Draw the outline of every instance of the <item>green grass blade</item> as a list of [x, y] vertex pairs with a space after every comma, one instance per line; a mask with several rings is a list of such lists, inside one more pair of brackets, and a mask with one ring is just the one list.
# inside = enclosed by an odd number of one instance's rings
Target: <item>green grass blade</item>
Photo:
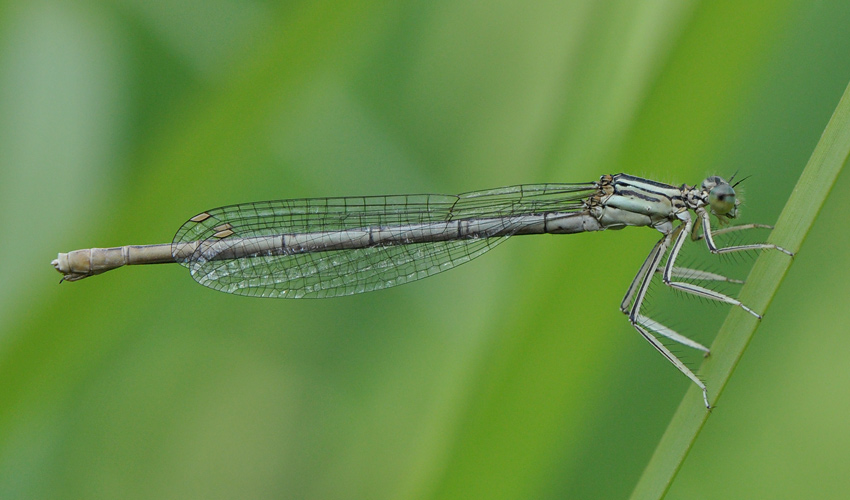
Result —
[[[780, 217], [770, 240], [794, 252], [798, 252], [816, 217], [850, 154], [850, 87], [848, 85], [841, 99]], [[663, 498], [710, 413], [705, 410], [699, 388], [692, 386], [681, 403], [631, 496], [633, 500]], [[711, 349], [712, 353], [699, 371], [707, 385], [712, 404], [717, 400], [749, 343], [758, 324], [757, 320], [739, 308], [732, 308]], [[762, 253], [753, 268], [741, 293], [741, 301], [759, 311], [766, 310], [790, 266], [793, 259], [779, 252], [768, 251]]]

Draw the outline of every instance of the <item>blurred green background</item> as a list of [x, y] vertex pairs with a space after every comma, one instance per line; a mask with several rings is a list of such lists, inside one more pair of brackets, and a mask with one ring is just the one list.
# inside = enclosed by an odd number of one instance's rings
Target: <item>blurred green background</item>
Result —
[[[519, 183], [592, 181], [605, 173], [626, 172], [676, 184], [697, 184], [708, 174], [747, 175], [742, 222], [775, 222], [850, 77], [850, 3], [843, 1], [431, 1], [202, 2], [129, 0], [69, 2], [39, 0], [0, 3], [0, 284], [0, 498], [115, 498], [486, 499], [623, 498], [630, 493], [689, 383], [633, 331], [616, 307], [658, 234], [646, 229], [573, 236], [516, 238], [471, 264], [413, 285], [342, 299], [293, 301], [240, 298], [198, 287], [180, 265], [127, 268], [76, 283], [62, 283], [48, 264], [57, 252], [96, 246], [168, 242], [185, 219], [207, 208], [241, 202], [294, 197], [432, 192], [453, 193]], [[850, 490], [848, 246], [849, 177], [843, 175], [667, 498], [837, 498]], [[656, 286], [649, 305], [670, 325], [708, 344], [729, 308], [678, 297]], [[692, 257], [702, 267], [745, 274], [753, 259], [717, 259], [697, 247]]]

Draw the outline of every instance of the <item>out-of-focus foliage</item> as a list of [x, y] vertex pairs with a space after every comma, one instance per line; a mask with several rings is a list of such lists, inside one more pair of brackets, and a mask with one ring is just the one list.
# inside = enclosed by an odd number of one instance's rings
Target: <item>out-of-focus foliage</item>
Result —
[[[560, 237], [516, 238], [471, 264], [415, 284], [357, 297], [317, 301], [258, 300], [226, 295], [197, 286], [180, 266], [131, 267], [62, 286], [48, 264], [57, 252], [94, 246], [168, 242], [183, 220], [209, 207], [261, 199], [412, 192], [457, 192], [525, 182], [583, 182], [621, 171], [672, 183], [698, 183], [708, 174], [747, 176], [741, 222], [774, 222], [850, 77], [850, 4], [841, 1], [713, 2], [340, 2], [50, 2], [4, 3], [0, 36], [0, 203], [3, 216], [0, 258], [0, 498], [623, 498], [633, 488], [688, 383], [631, 329], [616, 305], [658, 235], [646, 229]], [[848, 490], [849, 434], [845, 430], [848, 404], [848, 255], [842, 217], [850, 210], [846, 175], [836, 188], [668, 497], [673, 498], [832, 498]], [[682, 297], [655, 286], [649, 305], [661, 320], [707, 344], [728, 308]], [[745, 276], [750, 259], [713, 259], [694, 244], [687, 257], [694, 266]], [[681, 352], [696, 367], [700, 356]]]

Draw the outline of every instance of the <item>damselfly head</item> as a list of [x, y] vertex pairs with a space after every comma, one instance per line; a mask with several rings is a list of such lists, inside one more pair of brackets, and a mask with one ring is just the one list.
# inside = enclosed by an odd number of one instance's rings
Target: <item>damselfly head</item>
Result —
[[711, 212], [723, 222], [727, 219], [733, 219], [737, 217], [737, 208], [740, 203], [737, 197], [733, 186], [719, 176], [712, 176], [704, 180], [701, 187], [703, 191], [708, 193], [708, 199]]

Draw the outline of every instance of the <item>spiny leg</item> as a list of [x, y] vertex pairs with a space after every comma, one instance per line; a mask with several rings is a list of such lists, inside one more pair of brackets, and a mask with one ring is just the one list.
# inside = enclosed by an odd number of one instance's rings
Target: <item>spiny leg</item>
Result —
[[[689, 231], [693, 237], [695, 229], [692, 229], [690, 219], [685, 224], [685, 228], [677, 237], [669, 256], [663, 272], [663, 282], [672, 288], [713, 300], [723, 302], [740, 307], [757, 318], [761, 319], [761, 315], [757, 313], [736, 299], [715, 291], [690, 283], [672, 281], [672, 277], [678, 275], [675, 271], [675, 261], [684, 242], [684, 237]], [[775, 249], [793, 257], [793, 253], [777, 245], [765, 243], [733, 246], [717, 248], [712, 235], [739, 230], [770, 227], [765, 225], [751, 224], [727, 228], [712, 232], [708, 211], [700, 207], [696, 212], [704, 228], [703, 235], [710, 253], [721, 254], [754, 250]]]
[[772, 227], [755, 224], [744, 225], [721, 229], [713, 232], [710, 224], [709, 213], [703, 208], [698, 208], [696, 212], [702, 222], [703, 229], [703, 236], [710, 252], [715, 254], [719, 254], [755, 250], [774, 249], [791, 256], [795, 255], [792, 252], [774, 244], [764, 243], [733, 246], [718, 248], [715, 243], [713, 237], [714, 234], [720, 234], [736, 230], [768, 227]]
[[[669, 245], [669, 240], [672, 236], [665, 235], [662, 239], [657, 242], [645, 260], [629, 287], [620, 307], [621, 311], [628, 315], [632, 313], [632, 300], [639, 289], [644, 282], [649, 283], [654, 273], [661, 272], [658, 268], [660, 261]], [[635, 317], [635, 321], [652, 331], [684, 345], [703, 351], [708, 355], [708, 348], [680, 334], [660, 323], [639, 313], [639, 308]], [[673, 235], [678, 234], [679, 228], [673, 231]], [[714, 275], [720, 278], [727, 279], [718, 275]], [[655, 268], [650, 274], [650, 268]]]
[[[744, 225], [731, 226], [711, 231], [712, 235], [715, 236], [743, 230], [758, 229], [773, 229], [774, 227], [770, 225], [760, 224], [742, 224]], [[699, 227], [701, 227], [701, 223], [699, 224], [695, 224], [691, 234], [692, 240], [697, 241], [704, 239], [704, 234], [698, 232]]]
[[[645, 260], [634, 279], [632, 281], [621, 303], [620, 309], [624, 314], [629, 314], [631, 306], [632, 300], [639, 286], [644, 280], [652, 263], [656, 258], [661, 249], [661, 247], [665, 242], [666, 236], [655, 244], [653, 248]], [[654, 272], [656, 272], [658, 267], [656, 264]]]
[[708, 398], [705, 384], [649, 331], [653, 331], [672, 340], [708, 353], [709, 349], [694, 341], [641, 314], [640, 310], [651, 280], [670, 244], [673, 234], [682, 234], [683, 224], [671, 233], [664, 236], [653, 248], [628, 289], [621, 308], [624, 312], [632, 298], [635, 298], [628, 312], [630, 322], [635, 329], [658, 351], [682, 373], [695, 383], [702, 390], [705, 404], [707, 408], [711, 408]]
[[[661, 258], [670, 244], [671, 239], [675, 239], [662, 274], [663, 282], [672, 288], [688, 293], [738, 306], [760, 319], [760, 315], [736, 299], [703, 287], [689, 283], [672, 281], [672, 277], [688, 277], [720, 281], [736, 281], [722, 276], [702, 271], [679, 268], [675, 266], [678, 255], [688, 234], [695, 235], [696, 230], [689, 217], [684, 222], [655, 246], [629, 289], [626, 299], [630, 299], [636, 295], [635, 302], [630, 313], [630, 320], [639, 333], [681, 371], [701, 388], [706, 406], [710, 409], [705, 385], [650, 333], [646, 329], [651, 330], [674, 340], [685, 339], [684, 345], [692, 345], [690, 340], [639, 313], [647, 288], [653, 274], [658, 271]], [[692, 239], [705, 238], [709, 249], [712, 253], [719, 254], [752, 250], [775, 249], [792, 256], [790, 251], [773, 244], [758, 244], [734, 246], [718, 248], [714, 242], [712, 235], [740, 230], [767, 227], [762, 225], [753, 224], [722, 229], [712, 233], [708, 213], [703, 209], [697, 209], [699, 220], [705, 229], [703, 235]]]
[[[706, 271], [689, 268], [673, 267], [672, 269], [671, 276], [682, 278], [726, 282], [736, 284], [741, 284], [745, 283], [742, 281]], [[663, 269], [657, 269], [656, 273], [663, 273]]]
[[[761, 320], [761, 316], [738, 300], [726, 295], [692, 283], [673, 281], [675, 262], [688, 233], [692, 230], [692, 223], [689, 219], [684, 222], [684, 228], [678, 233], [665, 266], [662, 279], [664, 283], [674, 289], [709, 299], [727, 303], [741, 308]], [[718, 250], [739, 251], [769, 248], [780, 248], [774, 245], [765, 244], [736, 247], [726, 247], [726, 249], [717, 249], [711, 237], [711, 231], [707, 221], [703, 220], [705, 230], [706, 240], [709, 245], [709, 249], [714, 248], [713, 253], [726, 253]]]

